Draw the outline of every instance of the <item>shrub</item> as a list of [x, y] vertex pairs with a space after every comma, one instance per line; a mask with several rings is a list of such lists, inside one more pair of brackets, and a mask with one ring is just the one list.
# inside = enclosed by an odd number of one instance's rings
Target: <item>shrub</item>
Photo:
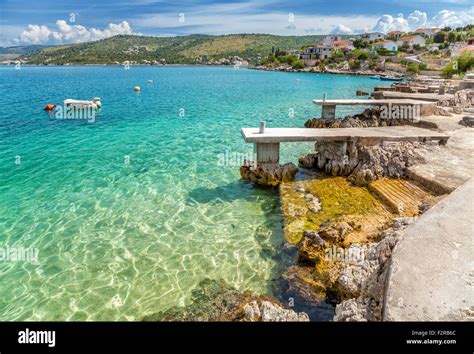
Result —
[[292, 68], [295, 69], [302, 69], [306, 66], [305, 65], [303, 60], [297, 60], [293, 63]]

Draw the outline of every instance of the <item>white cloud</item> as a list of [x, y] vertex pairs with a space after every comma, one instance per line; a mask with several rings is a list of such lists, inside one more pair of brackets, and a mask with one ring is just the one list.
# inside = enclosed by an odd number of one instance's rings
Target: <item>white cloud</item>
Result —
[[470, 9], [465, 11], [458, 11], [458, 12], [447, 10], [442, 10], [430, 20], [425, 12], [417, 10], [413, 12], [405, 19], [401, 13], [397, 17], [393, 17], [390, 15], [383, 15], [377, 22], [373, 29], [374, 31], [387, 32], [395, 30], [408, 31], [413, 31], [419, 28], [428, 27], [446, 27], [444, 26], [457, 27], [464, 26], [470, 24], [474, 24], [474, 6]]
[[377, 22], [373, 29], [374, 31], [387, 33], [394, 30], [409, 31], [410, 27], [408, 22], [403, 16], [403, 14], [399, 14], [398, 17], [393, 17], [390, 15], [383, 15]]
[[331, 34], [338, 34], [349, 35], [353, 33], [353, 30], [350, 28], [343, 25], [336, 25], [338, 26], [334, 26], [333, 31], [332, 29]]
[[128, 22], [124, 21], [116, 24], [111, 23], [103, 30], [92, 28], [87, 28], [81, 25], [71, 25], [63, 20], [56, 20], [57, 30], [52, 30], [44, 25], [29, 25], [27, 30], [23, 31], [20, 36], [15, 40], [19, 44], [50, 44], [75, 43], [98, 40], [121, 34], [133, 34], [133, 31]]
[[415, 29], [424, 27], [427, 23], [428, 19], [427, 13], [419, 11], [420, 10], [416, 10], [410, 14], [407, 19], [407, 22], [410, 28], [415, 28]]
[[440, 11], [437, 15], [433, 17], [432, 21], [433, 25], [440, 27], [450, 26], [451, 27], [457, 27], [464, 26], [468, 24], [474, 24], [474, 6], [470, 10], [464, 11], [457, 13], [453, 11], [445, 10]]

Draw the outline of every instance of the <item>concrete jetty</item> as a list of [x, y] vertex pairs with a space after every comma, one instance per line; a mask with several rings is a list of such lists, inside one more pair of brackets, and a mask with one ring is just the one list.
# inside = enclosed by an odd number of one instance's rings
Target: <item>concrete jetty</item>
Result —
[[266, 128], [264, 133], [260, 133], [258, 128], [242, 128], [241, 132], [245, 142], [256, 144], [257, 163], [279, 163], [279, 147], [281, 142], [304, 142], [311, 141], [326, 142], [330, 141], [339, 142], [344, 142], [364, 140], [374, 143], [385, 141], [428, 141], [433, 140], [438, 141], [444, 145], [450, 137], [448, 135], [434, 131], [411, 126], [391, 126], [387, 127], [357, 128]]
[[378, 91], [380, 92], [375, 92], [371, 95], [376, 99], [408, 99], [419, 100], [423, 101], [436, 102], [442, 100], [446, 100], [455, 98], [453, 94], [448, 94], [426, 93], [407, 93], [403, 92], [385, 91]]
[[336, 115], [336, 106], [390, 106], [388, 105], [403, 107], [407, 106], [411, 107], [415, 106], [420, 108], [420, 114], [423, 115], [432, 114], [432, 110], [436, 106], [434, 102], [412, 99], [338, 99], [333, 100], [321, 99], [315, 99], [312, 103], [322, 106], [322, 114], [321, 118], [326, 119], [333, 119]]

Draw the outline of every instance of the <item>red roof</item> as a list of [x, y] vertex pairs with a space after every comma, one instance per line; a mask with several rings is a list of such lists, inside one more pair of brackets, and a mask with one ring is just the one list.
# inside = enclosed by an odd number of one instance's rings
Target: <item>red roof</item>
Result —
[[394, 31], [388, 32], [388, 35], [392, 36], [391, 35], [401, 34], [403, 32], [396, 30]]
[[419, 35], [410, 35], [402, 37], [398, 40], [403, 41], [408, 41], [414, 38], [419, 37]]

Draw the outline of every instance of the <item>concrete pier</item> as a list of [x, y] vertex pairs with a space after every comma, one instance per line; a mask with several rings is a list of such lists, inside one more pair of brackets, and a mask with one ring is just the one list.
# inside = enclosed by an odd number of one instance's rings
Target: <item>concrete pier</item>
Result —
[[322, 106], [322, 119], [332, 119], [336, 117], [336, 106], [340, 105], [347, 106], [396, 106], [402, 107], [407, 106], [416, 106], [420, 108], [419, 112], [422, 115], [432, 114], [433, 109], [436, 107], [436, 103], [428, 101], [413, 99], [377, 99], [379, 100], [371, 99], [345, 99], [327, 100], [324, 99], [320, 100], [313, 100], [314, 104]]
[[281, 142], [298, 142], [313, 141], [326, 142], [330, 141], [341, 142], [364, 140], [372, 144], [384, 141], [423, 141], [436, 140], [443, 144], [449, 139], [448, 135], [434, 131], [411, 126], [391, 126], [387, 127], [357, 128], [322, 128], [318, 129], [308, 128], [266, 128], [264, 133], [260, 133], [258, 128], [242, 128], [241, 132], [244, 139], [247, 143], [254, 143], [257, 156], [257, 162], [262, 163], [279, 163], [279, 148]]

